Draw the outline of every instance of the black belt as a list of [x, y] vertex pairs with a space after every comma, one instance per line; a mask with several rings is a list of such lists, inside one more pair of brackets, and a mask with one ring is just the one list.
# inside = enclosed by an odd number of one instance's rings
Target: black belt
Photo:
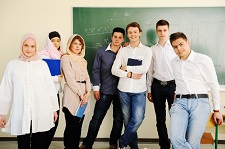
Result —
[[86, 81], [75, 81], [78, 83], [86, 83]]
[[153, 82], [154, 82], [163, 86], [165, 86], [169, 84], [175, 84], [175, 80], [165, 81], [161, 81], [155, 78], [154, 77]]
[[193, 98], [208, 98], [208, 94], [188, 94], [182, 95], [178, 94], [177, 96], [176, 94], [176, 98], [184, 98], [188, 99]]

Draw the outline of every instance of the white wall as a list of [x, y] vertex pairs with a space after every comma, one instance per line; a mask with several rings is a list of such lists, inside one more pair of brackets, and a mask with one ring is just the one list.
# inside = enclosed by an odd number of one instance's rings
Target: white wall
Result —
[[[208, 7], [225, 6], [225, 0], [188, 0], [184, 1], [176, 0], [138, 0], [95, 0], [97, 1], [89, 0], [38, 0], [40, 1], [32, 0], [0, 0], [0, 72], [0, 78], [2, 78], [4, 71], [6, 66], [9, 61], [18, 57], [20, 48], [19, 49], [19, 44], [22, 36], [26, 33], [31, 32], [37, 35], [38, 39], [38, 46], [39, 50], [41, 50], [45, 42], [48, 32], [55, 30], [61, 34], [63, 44], [65, 49], [67, 40], [72, 33], [72, 7], [202, 7], [206, 6]], [[143, 123], [138, 131], [139, 138], [158, 138], [156, 129], [155, 124], [155, 118], [154, 109], [151, 103], [147, 102], [146, 117]], [[108, 138], [112, 122], [112, 109], [110, 109], [101, 127], [98, 137], [101, 138]], [[57, 130], [56, 137], [63, 137], [63, 133], [65, 125], [64, 116], [61, 111], [60, 117], [60, 121], [59, 126]], [[92, 115], [92, 111], [86, 116], [83, 127], [82, 137], [86, 136], [88, 125]], [[225, 93], [221, 93], [221, 99], [224, 106], [225, 104]], [[0, 137], [10, 137], [10, 135], [0, 132]], [[93, 108], [95, 102], [94, 102], [93, 95], [90, 100], [92, 108]]]

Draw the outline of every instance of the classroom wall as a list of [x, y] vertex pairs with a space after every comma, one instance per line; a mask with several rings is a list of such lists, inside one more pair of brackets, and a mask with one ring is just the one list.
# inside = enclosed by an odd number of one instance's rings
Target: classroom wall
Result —
[[[31, 32], [37, 35], [38, 39], [38, 49], [41, 50], [45, 42], [48, 32], [56, 30], [61, 34], [63, 44], [65, 50], [66, 46], [67, 40], [72, 33], [72, 7], [204, 7], [208, 7], [225, 6], [225, 0], [198, 0], [200, 1], [192, 0], [181, 1], [175, 0], [164, 1], [154, 0], [107, 0], [97, 0], [95, 1], [89, 0], [38, 0], [40, 1], [23, 0], [18, 1], [12, 0], [0, 0], [0, 70], [0, 78], [2, 78], [4, 71], [6, 66], [9, 61], [18, 57], [20, 50], [19, 46], [21, 38], [26, 32]], [[139, 138], [158, 138], [156, 128], [154, 109], [151, 103], [147, 102], [146, 116], [144, 121], [138, 131]], [[98, 137], [101, 138], [108, 138], [112, 122], [112, 109], [110, 109], [101, 127]], [[90, 100], [90, 104], [92, 108], [89, 114], [85, 118], [83, 126], [82, 137], [86, 136], [88, 125], [92, 115], [93, 107], [95, 102], [92, 94]], [[57, 130], [56, 137], [63, 137], [63, 133], [65, 125], [64, 116], [61, 111], [59, 126]], [[221, 96], [222, 104], [225, 105], [225, 93], [221, 91]], [[0, 132], [0, 137], [12, 137], [5, 133]], [[224, 135], [220, 135], [220, 139], [224, 138], [225, 139]], [[166, 123], [169, 124], [169, 118]], [[167, 114], [168, 118], [170, 116]]]

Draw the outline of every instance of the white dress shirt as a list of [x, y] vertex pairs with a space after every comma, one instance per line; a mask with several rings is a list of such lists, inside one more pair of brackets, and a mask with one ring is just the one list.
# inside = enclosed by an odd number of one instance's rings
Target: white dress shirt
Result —
[[53, 121], [54, 117], [53, 112], [59, 110], [58, 100], [54, 84], [49, 70], [47, 65], [44, 61], [40, 60], [28, 62], [23, 61], [17, 59], [12, 61], [8, 64], [1, 83], [0, 88], [0, 114], [6, 115], [9, 114], [9, 110], [11, 109], [9, 119], [5, 127], [2, 131], [10, 133], [13, 135], [21, 135], [25, 134], [30, 133], [31, 122], [32, 120], [32, 133], [47, 131], [51, 129], [54, 125]]
[[213, 105], [213, 109], [216, 110], [220, 109], [219, 84], [217, 78], [216, 72], [211, 58], [205, 55], [192, 51], [187, 59], [188, 60], [182, 60], [178, 57], [174, 58], [172, 61], [172, 66], [174, 74], [174, 76], [176, 84], [176, 94], [208, 94], [208, 87], [210, 88], [211, 92]]
[[160, 46], [158, 43], [155, 45], [151, 47], [153, 55], [151, 64], [149, 70], [148, 69], [147, 80], [148, 91], [150, 94], [151, 90], [151, 89], [153, 78], [155, 78], [161, 81], [167, 81], [174, 80], [174, 78], [171, 64], [171, 60], [176, 57], [176, 54], [173, 49], [169, 40], [168, 40], [165, 45], [164, 47]]
[[[118, 89], [121, 91], [125, 92], [138, 93], [146, 91], [147, 87], [146, 86], [146, 74], [149, 68], [151, 62], [152, 56], [152, 50], [148, 47], [141, 43], [137, 46], [139, 47], [132, 48], [129, 44], [128, 46], [121, 49], [119, 51], [112, 67], [112, 74], [116, 76], [120, 77], [118, 85]], [[142, 60], [142, 65], [138, 66], [128, 66], [127, 65], [128, 58], [139, 59], [137, 60]], [[136, 73], [138, 74], [142, 74], [142, 76], [140, 79], [136, 79], [128, 78], [127, 75], [128, 72]], [[121, 66], [127, 66], [127, 70], [127, 72], [120, 69]]]

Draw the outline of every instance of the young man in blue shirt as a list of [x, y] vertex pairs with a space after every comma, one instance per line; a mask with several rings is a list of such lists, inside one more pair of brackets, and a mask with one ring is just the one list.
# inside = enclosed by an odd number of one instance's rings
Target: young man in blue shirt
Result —
[[97, 52], [94, 62], [93, 69], [93, 83], [94, 97], [96, 101], [94, 112], [93, 116], [90, 122], [88, 132], [86, 137], [83, 141], [83, 143], [80, 149], [92, 149], [92, 147], [96, 138], [101, 124], [112, 102], [113, 104], [113, 124], [110, 136], [109, 144], [111, 149], [117, 149], [117, 142], [121, 135], [123, 125], [123, 121], [120, 103], [117, 92], [117, 87], [119, 78], [111, 74], [111, 70], [114, 60], [118, 51], [121, 47], [121, 45], [124, 40], [125, 30], [119, 27], [113, 29], [111, 38], [111, 42], [108, 46], [100, 48]]

